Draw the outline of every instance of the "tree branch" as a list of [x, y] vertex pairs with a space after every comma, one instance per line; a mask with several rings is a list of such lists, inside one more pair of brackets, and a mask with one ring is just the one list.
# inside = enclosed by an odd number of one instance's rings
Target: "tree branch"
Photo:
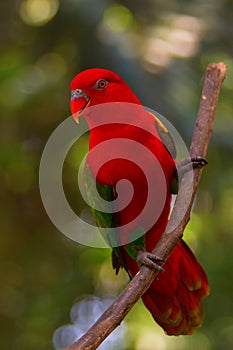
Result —
[[[73, 344], [65, 349], [68, 350], [89, 350], [96, 349], [101, 343], [122, 321], [126, 315], [148, 288], [159, 272], [151, 270], [145, 266], [142, 266], [137, 274], [129, 283], [114, 303], [108, 308], [91, 328], [78, 340]], [[204, 82], [196, 124], [190, 149], [190, 156], [193, 157], [197, 156], [206, 157], [207, 150], [213, 127], [215, 111], [220, 90], [226, 74], [226, 68], [225, 64], [220, 62], [219, 64], [212, 63], [207, 66]], [[194, 170], [194, 177], [189, 176], [189, 172], [184, 174], [179, 185], [179, 192], [165, 232], [161, 237], [153, 252], [157, 256], [165, 260], [167, 259], [173, 249], [181, 238], [184, 230], [190, 218], [190, 213], [202, 172], [202, 169], [198, 168]], [[193, 188], [191, 199], [190, 198], [190, 189]]]

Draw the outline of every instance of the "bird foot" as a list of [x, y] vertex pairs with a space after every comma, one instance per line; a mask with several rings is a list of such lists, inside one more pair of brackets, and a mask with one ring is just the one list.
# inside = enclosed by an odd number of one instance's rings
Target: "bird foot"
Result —
[[205, 158], [198, 156], [194, 157], [191, 157], [191, 160], [193, 168], [201, 168], [207, 165], [208, 163], [208, 162]]
[[198, 156], [194, 157], [191, 157], [185, 158], [179, 162], [177, 164], [177, 171], [180, 177], [182, 177], [184, 174], [192, 169], [201, 168], [207, 165], [208, 163], [206, 159], [202, 157]]
[[156, 270], [160, 272], [164, 272], [165, 271], [161, 265], [159, 265], [165, 262], [165, 261], [159, 257], [155, 256], [153, 253], [143, 251], [139, 250], [141, 251], [138, 251], [137, 258], [136, 260], [139, 266], [144, 265], [151, 269]]

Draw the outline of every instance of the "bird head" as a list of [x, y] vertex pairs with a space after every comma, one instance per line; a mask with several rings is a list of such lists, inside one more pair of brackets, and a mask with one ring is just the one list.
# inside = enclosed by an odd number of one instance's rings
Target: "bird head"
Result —
[[138, 99], [123, 79], [113, 72], [108, 70], [97, 68], [93, 68], [83, 71], [75, 76], [71, 83], [71, 101], [70, 103], [71, 111], [75, 120], [78, 121], [79, 117], [86, 108], [96, 105], [104, 103], [117, 102], [125, 102], [137, 104], [141, 104]]

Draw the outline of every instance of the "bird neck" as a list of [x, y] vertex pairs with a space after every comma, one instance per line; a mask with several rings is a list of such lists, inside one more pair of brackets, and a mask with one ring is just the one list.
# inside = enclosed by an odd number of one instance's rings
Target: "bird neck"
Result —
[[140, 142], [142, 138], [145, 139], [145, 132], [155, 133], [154, 118], [140, 105], [133, 103], [115, 102], [113, 103], [106, 103], [89, 107], [85, 110], [84, 117], [86, 120], [90, 130], [90, 147], [94, 147], [95, 145], [108, 139], [117, 138], [128, 138]]

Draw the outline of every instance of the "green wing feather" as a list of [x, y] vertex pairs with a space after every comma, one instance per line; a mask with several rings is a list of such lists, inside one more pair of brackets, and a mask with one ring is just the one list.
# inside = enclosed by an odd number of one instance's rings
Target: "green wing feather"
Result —
[[[116, 198], [115, 192], [113, 186], [109, 185], [100, 185], [94, 178], [91, 173], [90, 169], [87, 164], [84, 170], [84, 178], [85, 188], [88, 200], [98, 227], [101, 231], [101, 228], [110, 228], [109, 232], [114, 231], [114, 229], [117, 225], [117, 218], [115, 214], [111, 212], [112, 210], [111, 202]], [[107, 240], [107, 243], [111, 245], [109, 238], [105, 235], [107, 237], [103, 237]], [[98, 199], [98, 195], [100, 196], [102, 200]], [[102, 233], [106, 232], [106, 230], [103, 230]], [[99, 208], [97, 209], [94, 208]]]
[[[112, 206], [111, 202], [116, 198], [116, 193], [114, 187], [110, 185], [100, 185], [93, 177], [91, 173], [90, 169], [87, 164], [84, 171], [84, 180], [86, 191], [87, 196], [97, 225], [108, 245], [112, 247], [112, 263], [113, 267], [116, 271], [116, 274], [118, 274], [120, 268], [124, 268], [125, 265], [121, 248], [117, 246], [117, 228], [119, 221], [117, 212], [111, 213]], [[98, 200], [96, 194], [97, 189], [98, 193], [103, 200], [103, 201]], [[97, 207], [102, 210], [95, 209]], [[106, 230], [100, 230], [104, 228]]]
[[[92, 175], [90, 169], [87, 164], [84, 170], [84, 181], [89, 204], [91, 207], [96, 223], [99, 229], [108, 245], [112, 247], [113, 251], [112, 256], [112, 264], [117, 274], [121, 267], [125, 267], [122, 248], [119, 239], [120, 239], [118, 226], [119, 222], [119, 217], [115, 207], [113, 210], [112, 202], [116, 199], [116, 192], [113, 186], [105, 184], [106, 185], [102, 185], [97, 182]], [[136, 237], [138, 238], [136, 239], [126, 245], [126, 250], [129, 255], [134, 259], [136, 259], [138, 249], [145, 250], [145, 242], [144, 231], [142, 227], [140, 227], [131, 233], [131, 238]], [[96, 193], [96, 189], [100, 196], [103, 200], [99, 199]]]

